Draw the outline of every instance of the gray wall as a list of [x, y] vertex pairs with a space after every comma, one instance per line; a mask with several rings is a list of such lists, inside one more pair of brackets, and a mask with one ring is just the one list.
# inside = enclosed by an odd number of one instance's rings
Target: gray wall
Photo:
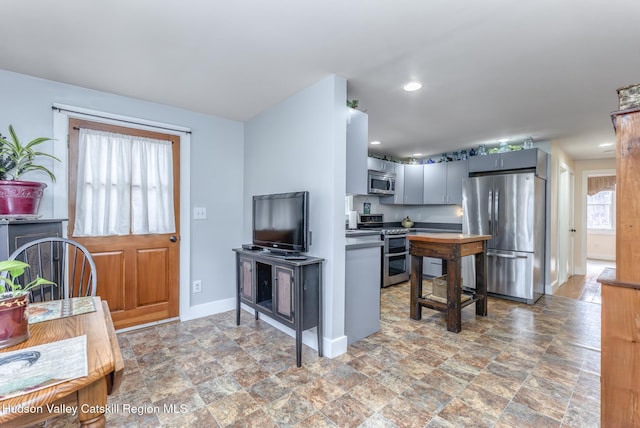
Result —
[[251, 213], [252, 195], [303, 190], [310, 191], [310, 228], [314, 239], [308, 254], [326, 259], [324, 266], [324, 325], [325, 347], [328, 356], [337, 355], [346, 350], [346, 339], [344, 335], [344, 285], [345, 281], [344, 197], [346, 181], [346, 80], [335, 76], [330, 76], [298, 93], [247, 122], [245, 127], [244, 222], [244, 242], [251, 242]]
[[[191, 128], [190, 169], [181, 171], [181, 177], [188, 177], [191, 204], [208, 207], [208, 218], [204, 220], [190, 220], [190, 245], [191, 265], [186, 268], [190, 270], [190, 278], [203, 280], [202, 292], [191, 296], [189, 307], [234, 299], [235, 272], [233, 268], [234, 258], [231, 249], [242, 242], [243, 179], [243, 157], [244, 123], [238, 122], [176, 108], [45, 80], [0, 70], [0, 92], [2, 99], [0, 106], [0, 132], [6, 136], [8, 125], [12, 124], [20, 137], [26, 141], [39, 136], [53, 136], [53, 121], [52, 104], [59, 103], [115, 114], [182, 126]], [[46, 218], [53, 214], [53, 188], [48, 188], [40, 211]], [[57, 168], [57, 174], [66, 174], [66, 159], [62, 168]], [[45, 177], [30, 176], [35, 180], [48, 182]], [[181, 283], [181, 287], [189, 293], [189, 283]], [[180, 314], [188, 319], [190, 314]], [[59, 141], [54, 144], [65, 144]]]

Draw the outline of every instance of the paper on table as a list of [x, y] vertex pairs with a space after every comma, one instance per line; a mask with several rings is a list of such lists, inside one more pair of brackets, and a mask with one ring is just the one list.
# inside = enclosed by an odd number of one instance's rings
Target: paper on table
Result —
[[71, 338], [10, 352], [0, 352], [0, 400], [42, 389], [60, 383], [88, 375], [86, 335]]

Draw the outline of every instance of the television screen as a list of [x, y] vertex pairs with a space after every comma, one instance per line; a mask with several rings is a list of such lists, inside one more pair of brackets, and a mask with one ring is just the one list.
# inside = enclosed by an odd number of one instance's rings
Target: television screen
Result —
[[274, 252], [308, 252], [308, 209], [309, 191], [303, 191], [298, 192], [253, 196], [253, 244], [259, 246], [267, 248]]

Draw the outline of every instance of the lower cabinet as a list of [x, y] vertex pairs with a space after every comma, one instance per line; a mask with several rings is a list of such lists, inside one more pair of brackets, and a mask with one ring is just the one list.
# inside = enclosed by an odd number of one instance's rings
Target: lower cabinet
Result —
[[380, 327], [381, 256], [381, 242], [378, 237], [377, 245], [373, 244], [369, 247], [362, 247], [351, 249], [347, 248], [345, 258], [345, 334], [347, 338], [347, 344], [350, 345], [366, 337], [379, 331]]
[[430, 277], [435, 277], [443, 275], [443, 264], [442, 259], [433, 258], [429, 257], [423, 257], [423, 276]]
[[62, 222], [66, 220], [58, 219], [44, 219], [42, 220], [0, 220], [0, 260], [6, 260], [11, 254], [15, 250], [22, 245], [35, 240], [48, 237], [62, 237]]
[[296, 365], [301, 367], [302, 331], [317, 327], [318, 353], [322, 357], [322, 283], [321, 270], [324, 259], [312, 257], [301, 260], [287, 260], [282, 257], [263, 252], [240, 249], [233, 249], [236, 253], [237, 289], [236, 323], [240, 324], [241, 302], [255, 310], [255, 320], [260, 312], [296, 331]]

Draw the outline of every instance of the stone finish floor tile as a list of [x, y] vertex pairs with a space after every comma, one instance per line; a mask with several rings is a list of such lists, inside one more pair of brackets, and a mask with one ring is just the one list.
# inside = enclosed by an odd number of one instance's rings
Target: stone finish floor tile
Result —
[[[599, 427], [600, 381], [600, 304], [589, 301], [545, 295], [534, 306], [496, 298], [489, 298], [487, 318], [476, 316], [473, 304], [462, 311], [462, 332], [455, 334], [447, 331], [443, 314], [424, 308], [420, 322], [409, 319], [409, 284], [405, 283], [385, 288], [381, 293], [381, 331], [349, 346], [346, 354], [333, 359], [319, 357], [316, 350], [303, 346], [303, 367], [295, 367], [295, 339], [243, 311], [240, 326], [236, 326], [234, 310], [182, 323], [176, 322], [117, 334], [126, 366], [123, 382], [118, 392], [108, 399], [117, 411], [107, 413], [107, 427], [183, 426], [204, 427], [483, 427]], [[58, 427], [77, 426], [76, 419], [69, 415], [62, 415], [36, 426]]]

